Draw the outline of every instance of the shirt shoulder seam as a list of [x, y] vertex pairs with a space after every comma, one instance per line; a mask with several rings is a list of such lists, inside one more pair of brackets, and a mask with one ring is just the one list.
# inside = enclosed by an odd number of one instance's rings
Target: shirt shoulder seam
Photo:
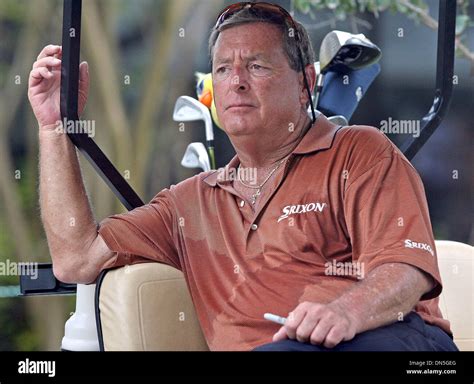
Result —
[[381, 157], [377, 157], [376, 162], [375, 162], [371, 164], [360, 174], [345, 188], [345, 192], [347, 192], [350, 188], [353, 185], [364, 175], [376, 167], [380, 165], [382, 160], [389, 159], [393, 158], [394, 154], [394, 149], [389, 146], [388, 146], [380, 153], [382, 154], [389, 149], [391, 149], [390, 155], [385, 155]]

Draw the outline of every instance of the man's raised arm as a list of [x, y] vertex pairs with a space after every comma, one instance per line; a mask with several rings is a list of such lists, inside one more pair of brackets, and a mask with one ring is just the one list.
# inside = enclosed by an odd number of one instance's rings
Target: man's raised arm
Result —
[[[67, 282], [88, 283], [93, 281], [100, 271], [102, 265], [113, 255], [97, 232], [97, 228], [86, 193], [75, 148], [65, 133], [58, 128], [58, 123], [61, 119], [59, 99], [60, 95], [61, 46], [48, 45], [42, 50], [36, 61], [30, 74], [28, 96], [39, 125], [39, 140], [40, 202], [41, 214], [53, 263], [54, 274], [60, 281]], [[80, 66], [79, 103], [79, 115], [85, 107], [89, 84], [88, 64], [84, 62]]]

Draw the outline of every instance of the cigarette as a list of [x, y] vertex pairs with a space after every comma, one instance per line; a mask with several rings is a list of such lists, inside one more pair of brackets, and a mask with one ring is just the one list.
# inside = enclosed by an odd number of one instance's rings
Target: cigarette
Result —
[[282, 325], [284, 325], [287, 319], [288, 318], [283, 317], [270, 313], [265, 313], [264, 316], [265, 319], [279, 324]]

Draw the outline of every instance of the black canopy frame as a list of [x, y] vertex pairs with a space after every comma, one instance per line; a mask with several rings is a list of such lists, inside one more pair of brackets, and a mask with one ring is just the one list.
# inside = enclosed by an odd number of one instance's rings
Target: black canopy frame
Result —
[[[80, 53], [81, 20], [82, 0], [65, 0], [63, 11], [62, 53], [60, 103], [61, 115], [64, 123], [70, 121], [79, 122], [78, 109], [78, 93]], [[91, 164], [95, 170], [105, 182], [125, 207], [130, 210], [143, 205], [143, 201], [132, 188], [118, 171], [96, 143], [86, 132], [66, 132], [73, 143]], [[73, 126], [80, 126], [78, 123]]]
[[454, 67], [455, 47], [456, 7], [457, 5], [455, 0], [439, 0], [437, 51], [436, 82], [433, 103], [428, 113], [421, 119], [420, 130], [420, 134], [418, 137], [409, 139], [400, 146], [400, 149], [408, 159], [411, 161], [428, 140], [438, 127], [444, 118], [448, 110], [452, 95]]

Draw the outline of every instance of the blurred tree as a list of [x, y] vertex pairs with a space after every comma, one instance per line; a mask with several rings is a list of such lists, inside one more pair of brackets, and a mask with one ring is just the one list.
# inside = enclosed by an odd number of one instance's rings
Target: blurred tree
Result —
[[[336, 21], [342, 21], [348, 18], [352, 18], [354, 27], [357, 23], [355, 15], [359, 13], [372, 13], [376, 18], [381, 13], [387, 11], [398, 12], [432, 29], [437, 30], [438, 24], [436, 20], [430, 16], [429, 8], [426, 2], [422, 0], [315, 0], [291, 0], [292, 8], [305, 14], [315, 16], [314, 11], [325, 9], [332, 11], [334, 16], [334, 20], [327, 20], [320, 24], [324, 25], [330, 24]], [[457, 54], [461, 57], [467, 58], [471, 64], [474, 71], [474, 52], [469, 50], [465, 43], [467, 36], [468, 29], [474, 27], [474, 23], [469, 16], [469, 0], [457, 0], [458, 8], [456, 23], [456, 46]]]
[[[18, 39], [12, 39], [16, 44], [11, 52], [11, 62], [2, 66], [6, 69], [5, 80], [0, 91], [0, 114], [1, 118], [0, 133], [0, 190], [3, 202], [2, 207], [3, 225], [2, 230], [9, 234], [9, 238], [13, 245], [13, 249], [7, 249], [1, 258], [25, 262], [39, 262], [46, 255], [44, 243], [38, 237], [38, 232], [34, 227], [39, 228], [37, 211], [32, 209], [36, 186], [33, 175], [28, 175], [28, 170], [33, 169], [26, 164], [37, 163], [37, 154], [33, 151], [27, 153], [21, 158], [15, 158], [6, 138], [10, 132], [14, 136], [15, 119], [21, 119], [20, 113], [24, 112], [29, 71], [32, 64], [32, 58], [36, 57], [39, 41], [38, 26], [48, 25], [52, 3], [45, 0], [39, 0], [31, 3], [7, 1], [2, 3], [2, 13], [17, 29], [20, 25]], [[25, 309], [31, 326], [38, 338], [42, 349], [58, 348], [53, 343], [59, 339], [62, 333], [61, 317], [66, 308], [64, 300], [51, 297], [46, 307], [40, 300], [25, 300]], [[18, 310], [9, 313], [11, 327], [15, 327], [18, 320], [14, 317]], [[27, 339], [30, 346], [38, 347], [32, 338]], [[23, 333], [14, 335], [21, 341]], [[18, 309], [18, 304], [12, 307]]]

